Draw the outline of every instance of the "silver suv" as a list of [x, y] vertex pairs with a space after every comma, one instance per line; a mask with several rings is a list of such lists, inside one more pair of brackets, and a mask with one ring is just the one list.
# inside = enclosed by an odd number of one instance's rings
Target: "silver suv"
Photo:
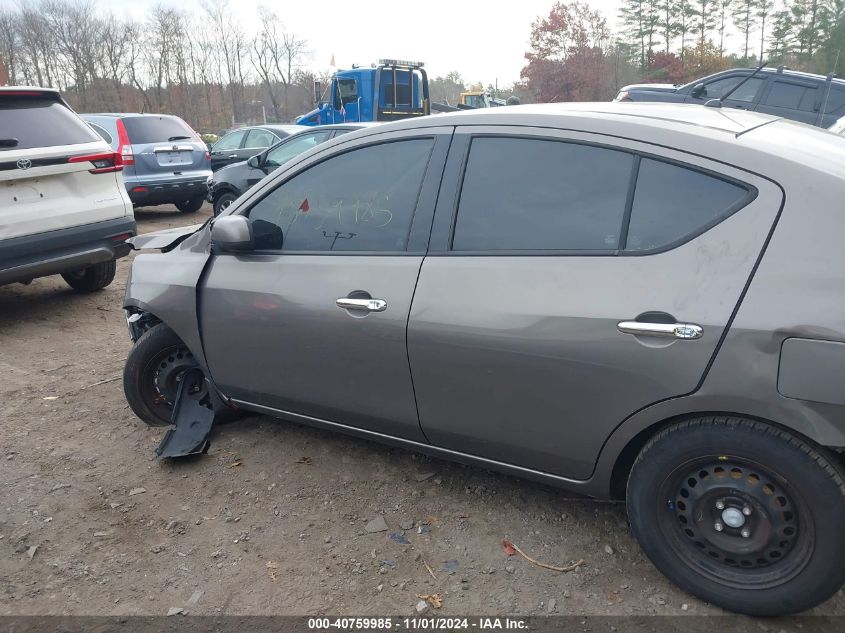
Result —
[[845, 140], [831, 133], [766, 115], [697, 106], [617, 103], [515, 107], [429, 117], [358, 131], [321, 145], [283, 165], [201, 230], [136, 237], [133, 246], [165, 251], [136, 257], [125, 301], [134, 344], [123, 376], [128, 403], [145, 423], [183, 426], [180, 380], [191, 371], [190, 397], [221, 413], [230, 408], [321, 426], [539, 480], [587, 495], [625, 499], [633, 532], [654, 565], [685, 590], [729, 610], [762, 616], [807, 610], [835, 593], [845, 581], [845, 483], [842, 454], [845, 443], [845, 255], [841, 246], [845, 192]]

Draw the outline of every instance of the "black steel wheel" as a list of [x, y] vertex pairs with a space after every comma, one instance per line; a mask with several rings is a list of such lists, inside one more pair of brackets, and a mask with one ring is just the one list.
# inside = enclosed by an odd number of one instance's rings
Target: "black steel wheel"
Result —
[[173, 331], [164, 324], [158, 324], [143, 334], [136, 342], [129, 354], [124, 370], [124, 390], [128, 403], [137, 416], [146, 423], [152, 426], [165, 426], [170, 424], [172, 412], [182, 377], [187, 370], [199, 366], [190, 351]]
[[749, 615], [783, 615], [806, 610], [826, 600], [845, 583], [845, 541], [841, 535], [845, 525], [845, 481], [836, 460], [819, 448], [771, 425], [739, 418], [712, 417], [685, 421], [662, 430], [644, 446], [630, 473], [626, 501], [632, 529], [646, 554], [662, 572], [687, 592], [724, 608]]

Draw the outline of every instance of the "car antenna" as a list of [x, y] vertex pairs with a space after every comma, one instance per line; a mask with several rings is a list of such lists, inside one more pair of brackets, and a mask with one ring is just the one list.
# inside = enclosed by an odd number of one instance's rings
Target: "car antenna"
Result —
[[726, 99], [741, 86], [756, 75], [761, 70], [768, 64], [768, 61], [764, 61], [751, 73], [730, 90], [718, 99], [711, 99], [704, 103], [704, 107], [711, 107], [720, 108], [723, 101]]
[[819, 127], [823, 127], [824, 116], [827, 108], [833, 80], [836, 76], [836, 70], [838, 67], [839, 59], [841, 52], [841, 47], [837, 52], [837, 54], [833, 71], [828, 74], [826, 78], [826, 91], [824, 99], [819, 111], [815, 125]]

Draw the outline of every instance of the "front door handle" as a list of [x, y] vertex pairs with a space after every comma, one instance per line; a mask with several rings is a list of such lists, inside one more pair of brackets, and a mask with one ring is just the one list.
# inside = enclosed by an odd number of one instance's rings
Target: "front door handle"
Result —
[[689, 323], [657, 323], [637, 321], [622, 321], [617, 324], [617, 327], [620, 332], [637, 335], [641, 335], [688, 340], [693, 340], [700, 339], [703, 335], [703, 329], [700, 325]]
[[238, 155], [236, 154], [231, 154], [226, 157], [228, 158], [238, 158]]
[[336, 305], [341, 308], [349, 310], [363, 310], [369, 312], [384, 312], [387, 308], [387, 302], [381, 299], [365, 298], [353, 298], [344, 297], [336, 299]]

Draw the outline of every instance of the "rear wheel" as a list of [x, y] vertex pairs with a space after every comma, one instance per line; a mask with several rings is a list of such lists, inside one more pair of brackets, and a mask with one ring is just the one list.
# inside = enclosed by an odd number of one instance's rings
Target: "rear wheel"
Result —
[[711, 417], [676, 424], [659, 433], [644, 447], [632, 469], [628, 482], [627, 505], [632, 529], [641, 546], [657, 568], [686, 591], [723, 608], [750, 615], [773, 616], [799, 612], [820, 604], [845, 583], [845, 541], [841, 534], [845, 521], [845, 481], [835, 465], [819, 450], [788, 433], [764, 423], [735, 418]]
[[203, 206], [205, 199], [204, 197], [198, 197], [187, 200], [178, 202], [175, 205], [179, 211], [183, 213], [193, 213], [199, 210]]
[[237, 197], [234, 193], [226, 192], [221, 195], [215, 200], [214, 205], [214, 216], [218, 215], [231, 205]]
[[153, 426], [165, 426], [170, 424], [172, 412], [182, 377], [187, 370], [199, 367], [193, 355], [173, 330], [163, 324], [158, 324], [147, 331], [138, 339], [129, 354], [124, 368], [123, 381], [126, 399], [134, 413], [147, 424]]
[[116, 260], [105, 261], [80, 270], [63, 273], [62, 276], [68, 285], [76, 291], [86, 293], [102, 289], [110, 284], [114, 279], [116, 272]]

